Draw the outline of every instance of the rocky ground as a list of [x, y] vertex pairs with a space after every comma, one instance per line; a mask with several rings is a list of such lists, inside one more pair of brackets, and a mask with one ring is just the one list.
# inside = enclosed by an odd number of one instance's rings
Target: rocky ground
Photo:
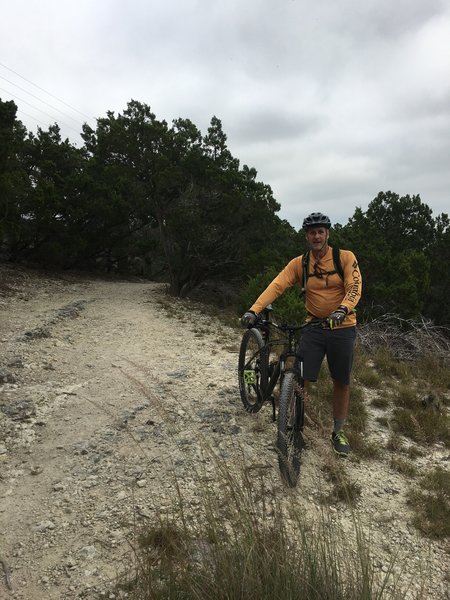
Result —
[[[174, 473], [187, 503], [195, 502], [196, 480], [194, 461], [210, 472], [215, 468], [204, 452], [205, 443], [211, 444], [220, 460], [229, 463], [244, 459], [247, 464], [261, 464], [277, 478], [277, 462], [273, 447], [275, 429], [268, 406], [257, 417], [243, 412], [235, 377], [240, 331], [226, 327], [200, 310], [166, 298], [162, 286], [156, 283], [97, 279], [71, 274], [56, 276], [2, 266], [0, 270], [0, 561], [0, 598], [42, 599], [115, 598], [113, 584], [130, 556], [133, 525], [142, 520], [150, 522], [170, 507], [174, 494]], [[404, 598], [411, 598], [421, 582], [425, 581], [425, 599], [448, 599], [448, 547], [442, 542], [429, 542], [414, 530], [406, 498], [409, 480], [389, 468], [388, 460], [361, 460], [355, 457], [346, 466], [363, 491], [355, 511], [338, 502], [329, 507], [334, 520], [351, 529], [355, 514], [371, 536], [374, 562], [380, 572], [386, 572], [393, 556], [401, 560], [404, 581], [413, 581]], [[321, 462], [331, 448], [313, 437], [304, 455], [300, 485], [291, 492], [278, 483], [279, 498], [301, 497], [306, 511], [316, 512], [325, 486]], [[448, 453], [436, 446], [421, 462], [424, 469], [434, 464], [448, 465]], [[374, 422], [370, 435], [379, 434]]]

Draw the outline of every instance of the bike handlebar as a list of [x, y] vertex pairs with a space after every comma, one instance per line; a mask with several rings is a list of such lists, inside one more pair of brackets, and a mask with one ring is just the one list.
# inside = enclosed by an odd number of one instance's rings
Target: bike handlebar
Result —
[[275, 328], [283, 332], [293, 332], [301, 330], [309, 326], [314, 327], [312, 326], [318, 327], [329, 328], [328, 320], [325, 317], [324, 319], [314, 318], [300, 325], [294, 324], [290, 324], [284, 323], [279, 325], [276, 323], [267, 319], [257, 316], [256, 320], [254, 324], [247, 327], [249, 329], [260, 326], [270, 326]]

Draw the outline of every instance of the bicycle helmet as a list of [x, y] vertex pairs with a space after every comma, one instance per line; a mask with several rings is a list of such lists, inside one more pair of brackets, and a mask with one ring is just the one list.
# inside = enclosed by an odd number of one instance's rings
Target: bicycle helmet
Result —
[[315, 226], [316, 227], [324, 227], [330, 230], [331, 224], [329, 217], [319, 212], [314, 212], [309, 215], [304, 219], [303, 224], [304, 229]]

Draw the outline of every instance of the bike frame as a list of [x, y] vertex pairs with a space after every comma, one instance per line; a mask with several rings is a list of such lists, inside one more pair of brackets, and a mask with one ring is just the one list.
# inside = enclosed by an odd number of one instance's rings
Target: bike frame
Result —
[[[266, 309], [264, 318], [255, 326], [261, 333], [266, 345], [261, 350], [264, 365], [267, 365], [271, 349], [278, 345], [283, 345], [285, 349], [281, 352], [279, 357], [273, 365], [273, 371], [268, 373], [262, 370], [261, 377], [260, 386], [264, 401], [271, 401], [273, 409], [273, 420], [276, 421], [276, 411], [274, 398], [272, 394], [282, 373], [294, 370], [299, 374], [302, 387], [303, 385], [303, 376], [302, 359], [296, 350], [296, 333], [309, 324], [297, 325], [278, 325], [272, 322], [269, 317], [270, 311]], [[278, 330], [285, 335], [285, 339], [280, 341], [273, 341], [270, 339], [271, 335], [271, 328]], [[286, 363], [290, 357], [294, 359], [293, 366], [286, 369]]]

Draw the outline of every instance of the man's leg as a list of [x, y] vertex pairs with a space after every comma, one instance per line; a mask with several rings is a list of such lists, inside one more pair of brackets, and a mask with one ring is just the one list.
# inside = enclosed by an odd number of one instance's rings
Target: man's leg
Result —
[[340, 421], [345, 422], [346, 418], [347, 420], [349, 405], [350, 389], [350, 385], [342, 383], [336, 380], [333, 380], [333, 416], [336, 421]]
[[336, 380], [333, 380], [333, 411], [334, 425], [331, 440], [334, 451], [341, 456], [347, 456], [351, 451], [351, 450], [348, 440], [343, 431], [348, 413], [349, 404], [350, 388], [349, 384], [344, 384]]
[[328, 337], [327, 354], [327, 358], [333, 382], [333, 411], [334, 423], [331, 441], [335, 452], [346, 457], [350, 452], [350, 445], [343, 431], [349, 408], [350, 384], [350, 376], [353, 360], [353, 351], [356, 334], [355, 327], [330, 331]]

